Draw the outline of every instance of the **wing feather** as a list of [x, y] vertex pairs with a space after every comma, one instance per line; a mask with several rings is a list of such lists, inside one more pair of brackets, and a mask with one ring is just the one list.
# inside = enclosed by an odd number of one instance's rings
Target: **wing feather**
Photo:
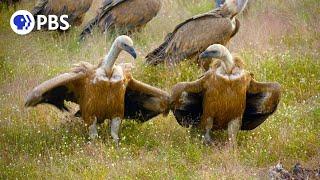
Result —
[[134, 79], [131, 79], [128, 84], [125, 97], [125, 118], [132, 119], [136, 119], [142, 122], [144, 122], [162, 113], [167, 113], [168, 109], [169, 94], [166, 92], [141, 82]]
[[101, 7], [100, 8], [98, 14], [86, 24], [83, 30], [80, 35], [80, 38], [82, 41], [85, 37], [87, 35], [91, 33], [92, 33], [94, 27], [98, 26], [99, 22], [103, 19], [106, 18], [105, 27], [107, 31], [112, 24], [113, 19], [110, 14], [109, 16], [108, 14], [113, 8], [128, 0], [104, 0]]
[[86, 72], [84, 70], [87, 68], [83, 66], [78, 66], [71, 72], [62, 74], [55, 77], [49, 80], [44, 82], [38, 86], [28, 93], [26, 100], [25, 107], [32, 107], [42, 103], [50, 104], [55, 106], [61, 110], [68, 110], [65, 105], [63, 101], [69, 101], [73, 102], [78, 103], [79, 92], [80, 84], [81, 79], [86, 76]]
[[176, 84], [173, 88], [170, 103], [171, 101], [172, 107], [171, 108], [177, 121], [181, 126], [185, 127], [194, 126], [198, 126], [200, 123], [201, 117], [203, 113], [203, 96], [205, 89], [205, 84], [206, 80], [210, 75], [210, 71], [201, 76], [197, 81], [191, 82], [184, 82]]
[[281, 88], [280, 84], [278, 83], [261, 83], [254, 80], [252, 80], [250, 84], [250, 86], [247, 92], [247, 99], [245, 112], [243, 116], [242, 125], [242, 130], [252, 130], [259, 126], [260, 125], [271, 115], [275, 112], [278, 106], [280, 100]]
[[183, 22], [176, 27], [173, 32], [168, 34], [163, 44], [153, 51], [146, 56], [146, 61], [150, 64], [155, 65], [167, 60], [172, 63], [194, 56], [203, 51], [209, 46], [216, 43], [225, 45], [231, 37], [235, 35], [235, 31], [232, 27], [231, 21], [229, 15], [224, 12], [220, 7], [210, 12], [203, 14], [195, 16]]

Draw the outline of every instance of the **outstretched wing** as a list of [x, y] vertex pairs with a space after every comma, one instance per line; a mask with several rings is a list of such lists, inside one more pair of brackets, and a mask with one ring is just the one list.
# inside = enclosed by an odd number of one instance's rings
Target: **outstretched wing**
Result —
[[135, 119], [140, 121], [145, 122], [154, 117], [162, 113], [167, 113], [168, 109], [169, 94], [166, 92], [136, 80], [132, 78], [128, 83], [125, 96], [125, 118], [130, 119]]
[[177, 121], [180, 125], [184, 127], [197, 126], [200, 124], [201, 117], [203, 113], [203, 106], [202, 108], [203, 101], [203, 97], [202, 93], [189, 93], [185, 92], [181, 94], [181, 103], [179, 103], [175, 104], [175, 107], [173, 111], [175, 117]]
[[252, 130], [259, 126], [260, 125], [271, 115], [276, 111], [278, 105], [280, 100], [281, 88], [280, 84], [276, 83], [261, 83], [254, 80], [250, 81], [250, 86], [247, 92], [246, 107], [243, 117], [241, 130]]
[[204, 83], [207, 77], [206, 74], [196, 81], [192, 82], [185, 82], [179, 83], [174, 86], [172, 91], [171, 102], [172, 109], [176, 119], [179, 124], [184, 127], [194, 126], [198, 126], [200, 123], [201, 117], [203, 113], [203, 103]]
[[86, 73], [87, 67], [82, 66], [78, 66], [71, 72], [62, 74], [55, 77], [43, 83], [36, 87], [30, 92], [28, 94], [26, 100], [25, 107], [33, 107], [39, 104], [50, 104], [56, 107], [61, 110], [65, 110], [68, 111], [68, 109], [65, 105], [64, 101], [70, 101], [78, 104], [79, 93], [78, 95], [79, 88], [81, 85], [81, 80], [85, 77]]

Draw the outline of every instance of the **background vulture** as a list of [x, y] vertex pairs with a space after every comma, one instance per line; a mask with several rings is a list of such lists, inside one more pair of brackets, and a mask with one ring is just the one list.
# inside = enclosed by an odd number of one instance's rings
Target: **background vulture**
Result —
[[123, 118], [136, 119], [142, 121], [146, 121], [167, 110], [169, 96], [166, 92], [143, 83], [136, 80], [131, 76], [129, 64], [119, 65], [114, 65], [115, 61], [122, 50], [125, 50], [135, 58], [137, 57], [134, 49], [132, 40], [126, 36], [121, 36], [116, 39], [108, 53], [101, 64], [97, 68], [88, 63], [80, 63], [70, 72], [62, 74], [41, 84], [35, 88], [28, 94], [26, 102], [27, 107], [45, 103], [53, 105], [62, 110], [69, 110], [65, 105], [65, 101], [70, 101], [79, 104], [82, 118], [85, 124], [89, 126], [89, 134], [92, 139], [98, 136], [96, 123], [103, 123], [105, 119], [111, 119], [111, 134], [118, 146], [119, 138], [118, 133], [121, 122]]
[[134, 31], [139, 30], [144, 27], [147, 23], [155, 17], [161, 8], [161, 4], [160, 0], [104, 0], [102, 7], [98, 11], [96, 17], [91, 20], [85, 27], [83, 31], [80, 36], [81, 40], [88, 34], [90, 34], [95, 26], [98, 26], [101, 31], [104, 32], [108, 31], [110, 29], [115, 29], [120, 32], [126, 34], [130, 33]]
[[183, 22], [176, 27], [172, 33], [169, 33], [165, 39], [165, 42], [153, 51], [146, 56], [146, 62], [149, 64], [156, 65], [163, 62], [172, 63], [177, 63], [182, 60], [187, 59], [191, 59], [198, 58], [199, 54], [212, 44], [219, 44], [226, 45], [229, 40], [238, 32], [240, 25], [239, 21], [234, 17], [246, 6], [247, 0], [227, 0], [223, 6], [217, 8], [210, 12], [203, 14], [195, 16]]
[[90, 8], [93, 0], [38, 0], [36, 5], [33, 9], [31, 13], [36, 17], [38, 15], [46, 15], [44, 16], [53, 15], [57, 15], [58, 17], [65, 14], [69, 16], [68, 21], [70, 25], [74, 25], [78, 26], [81, 25], [85, 14]]
[[222, 60], [218, 62], [206, 73], [201, 78], [196, 81], [179, 83], [173, 87], [171, 102], [173, 103], [173, 112], [179, 124], [186, 127], [191, 126], [206, 128], [205, 143], [211, 143], [210, 130], [228, 129], [228, 135], [234, 145], [236, 140], [236, 133], [240, 130], [250, 130], [254, 129], [265, 121], [269, 116], [275, 112], [280, 99], [280, 85], [277, 83], [262, 83], [255, 81], [250, 73], [243, 68], [243, 63], [241, 59], [232, 57], [228, 49], [221, 45], [217, 44], [211, 46], [204, 52], [200, 55], [200, 59], [207, 59], [216, 58]]

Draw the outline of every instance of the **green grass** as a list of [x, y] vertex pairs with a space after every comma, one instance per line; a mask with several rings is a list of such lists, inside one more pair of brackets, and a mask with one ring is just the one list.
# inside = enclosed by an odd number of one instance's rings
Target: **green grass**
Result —
[[[38, 32], [25, 36], [14, 35], [7, 22], [14, 10], [2, 8], [0, 14], [0, 179], [37, 179], [41, 178], [58, 179], [106, 179], [152, 179], [254, 179], [267, 177], [269, 167], [280, 161], [289, 169], [297, 162], [301, 162], [305, 167], [316, 168], [320, 161], [320, 57], [317, 48], [319, 44], [319, 30], [311, 27], [318, 27], [320, 21], [310, 21], [308, 12], [317, 12], [318, 2], [314, 0], [303, 1], [285, 4], [281, 1], [259, 1], [253, 5], [248, 17], [240, 17], [241, 21], [246, 22], [231, 43], [231, 48], [243, 57], [247, 65], [247, 69], [255, 74], [255, 78], [260, 81], [278, 81], [282, 86], [282, 98], [277, 112], [256, 130], [239, 133], [237, 150], [230, 149], [226, 144], [227, 135], [224, 131], [214, 132], [215, 146], [209, 147], [204, 146], [200, 138], [190, 136], [190, 130], [180, 127], [171, 113], [168, 117], [160, 116], [146, 123], [142, 124], [128, 120], [123, 123], [121, 134], [122, 140], [120, 149], [115, 148], [109, 133], [108, 123], [103, 124], [98, 131], [102, 138], [89, 143], [86, 131], [79, 119], [73, 118], [67, 113], [62, 113], [50, 106], [39, 106], [33, 109], [25, 109], [23, 105], [27, 92], [41, 82], [69, 69], [72, 64], [83, 60], [97, 65], [110, 46], [113, 36], [105, 37], [97, 33], [82, 44], [77, 44], [77, 38], [80, 28], [72, 29], [68, 34], [59, 34], [55, 32]], [[185, 0], [173, 1], [165, 0], [161, 13], [141, 32], [132, 36], [139, 54], [133, 73], [135, 78], [168, 91], [176, 83], [182, 81], [191, 81], [197, 79], [202, 73], [198, 66], [186, 61], [175, 67], [158, 66], [150, 67], [144, 65], [143, 58], [148, 52], [161, 43], [167, 32], [171, 31], [177, 23], [195, 14], [207, 11], [213, 6], [212, 1], [202, 0], [197, 3]], [[251, 27], [259, 27], [261, 23], [260, 19], [249, 21], [251, 17], [257, 17], [265, 14], [270, 7], [280, 15], [296, 18], [295, 23], [290, 23], [290, 31], [283, 31], [281, 35], [263, 34], [266, 30], [257, 28], [257, 33], [268, 37], [266, 42], [259, 36], [256, 43], [263, 46], [256, 47], [243, 39], [252, 36], [247, 34]], [[16, 9], [29, 9], [33, 3], [21, 3]], [[128, 55], [123, 53], [119, 59], [131, 61]], [[273, 27], [272, 23], [267, 27]]]

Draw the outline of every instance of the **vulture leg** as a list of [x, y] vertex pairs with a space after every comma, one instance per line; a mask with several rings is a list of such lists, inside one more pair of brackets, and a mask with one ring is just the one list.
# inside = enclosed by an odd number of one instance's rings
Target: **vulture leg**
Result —
[[237, 145], [236, 137], [241, 127], [241, 117], [237, 118], [233, 120], [228, 123], [228, 135], [229, 141], [232, 147], [236, 147]]
[[98, 137], [97, 126], [97, 119], [95, 116], [93, 123], [89, 126], [88, 131], [89, 129], [89, 136], [91, 140], [92, 138], [92, 140], [97, 138]]
[[119, 147], [119, 143], [120, 139], [119, 136], [119, 132], [120, 126], [122, 121], [121, 118], [117, 117], [113, 119], [112, 118], [111, 125], [111, 135], [116, 144], [117, 147]]
[[213, 126], [213, 120], [211, 117], [207, 119], [205, 127], [204, 143], [207, 145], [212, 145], [213, 143], [212, 139], [210, 134]]

